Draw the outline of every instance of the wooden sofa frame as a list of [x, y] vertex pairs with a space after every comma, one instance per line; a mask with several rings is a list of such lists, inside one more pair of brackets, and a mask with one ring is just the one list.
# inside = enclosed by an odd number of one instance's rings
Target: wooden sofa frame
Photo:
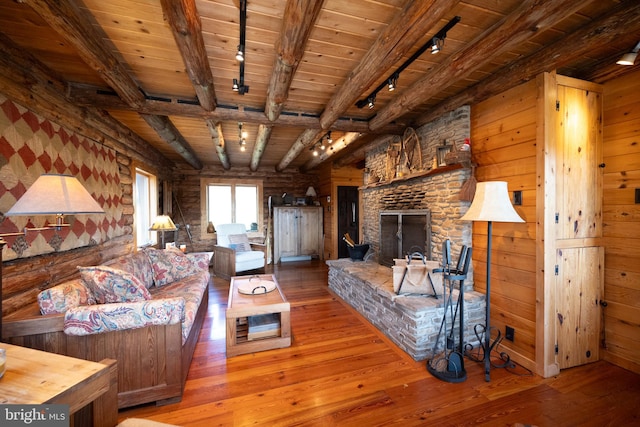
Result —
[[37, 304], [5, 317], [2, 326], [2, 336], [4, 341], [13, 344], [98, 362], [104, 359], [117, 359], [118, 375], [118, 409], [156, 401], [157, 405], [180, 402], [189, 368], [198, 338], [208, 307], [208, 285], [188, 337], [183, 346], [182, 341], [181, 324], [152, 326], [142, 328], [80, 336], [67, 335], [63, 331], [65, 314], [40, 315]]

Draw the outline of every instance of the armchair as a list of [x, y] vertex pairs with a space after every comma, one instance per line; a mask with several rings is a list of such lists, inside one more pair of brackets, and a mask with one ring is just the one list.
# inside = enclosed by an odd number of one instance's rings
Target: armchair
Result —
[[253, 244], [249, 242], [244, 224], [235, 224], [222, 224], [216, 226], [217, 240], [217, 244], [214, 248], [214, 272], [216, 276], [222, 277], [228, 279], [241, 273], [253, 270], [260, 269], [264, 270], [266, 262], [266, 252], [263, 245]]

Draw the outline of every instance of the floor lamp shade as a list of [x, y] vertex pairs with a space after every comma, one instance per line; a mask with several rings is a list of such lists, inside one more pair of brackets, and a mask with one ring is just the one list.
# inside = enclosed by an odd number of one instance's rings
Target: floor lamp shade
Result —
[[507, 183], [503, 181], [489, 181], [477, 183], [475, 195], [468, 211], [460, 218], [461, 220], [480, 221], [509, 222], [524, 222], [512, 206], [507, 189]]
[[490, 355], [492, 349], [495, 344], [491, 344], [490, 306], [491, 253], [492, 249], [491, 241], [492, 237], [492, 222], [524, 222], [512, 206], [507, 188], [507, 183], [502, 181], [489, 181], [477, 183], [475, 195], [469, 210], [463, 216], [460, 220], [479, 221], [487, 221], [487, 255], [486, 278], [486, 307], [484, 331], [484, 340], [481, 344], [483, 349], [484, 354], [485, 380], [490, 381], [491, 356]]

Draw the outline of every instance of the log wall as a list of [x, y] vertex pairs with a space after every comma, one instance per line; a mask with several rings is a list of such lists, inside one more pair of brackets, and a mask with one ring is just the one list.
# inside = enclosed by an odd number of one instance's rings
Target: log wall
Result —
[[605, 289], [604, 298], [607, 303], [604, 313], [604, 341], [605, 345], [604, 358], [615, 364], [640, 373], [640, 262], [640, 205], [636, 201], [640, 186], [640, 99], [637, 95], [640, 91], [640, 70], [610, 82], [604, 85], [604, 161], [605, 165], [603, 204], [603, 227], [605, 246]]

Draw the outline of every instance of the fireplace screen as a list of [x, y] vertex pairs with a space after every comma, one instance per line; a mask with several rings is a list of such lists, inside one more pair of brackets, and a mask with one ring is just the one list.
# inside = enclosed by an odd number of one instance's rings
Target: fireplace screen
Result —
[[380, 214], [380, 253], [379, 260], [380, 264], [391, 267], [394, 263], [393, 258], [402, 258], [410, 252], [413, 252], [419, 249], [427, 259], [431, 259], [431, 245], [430, 210], [405, 210], [403, 211], [382, 211]]

